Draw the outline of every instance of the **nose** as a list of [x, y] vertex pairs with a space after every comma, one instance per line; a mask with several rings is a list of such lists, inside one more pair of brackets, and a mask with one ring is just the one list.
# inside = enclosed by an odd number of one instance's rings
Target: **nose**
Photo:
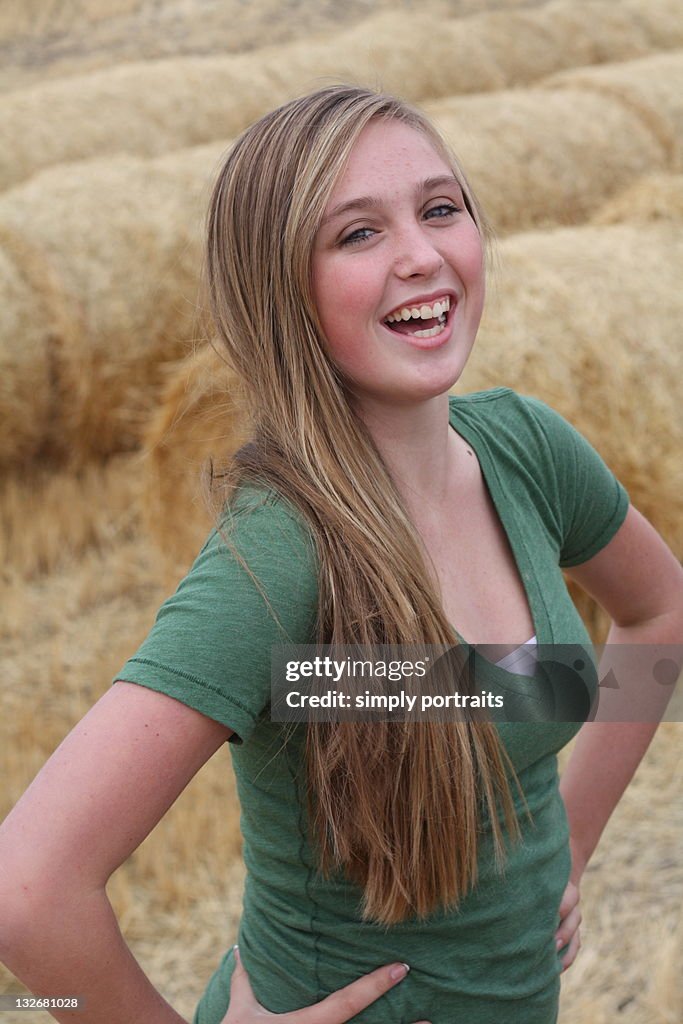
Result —
[[394, 265], [396, 274], [400, 277], [405, 279], [417, 276], [428, 278], [438, 273], [444, 265], [444, 258], [434, 245], [432, 240], [426, 236], [419, 226], [401, 231], [396, 240], [396, 249]]

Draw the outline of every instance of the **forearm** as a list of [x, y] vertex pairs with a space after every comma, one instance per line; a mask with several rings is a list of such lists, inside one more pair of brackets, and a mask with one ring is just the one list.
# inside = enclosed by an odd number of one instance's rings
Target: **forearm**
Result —
[[76, 1011], [54, 1011], [53, 1015], [58, 1021], [85, 1024], [184, 1024], [184, 1020], [159, 994], [144, 973], [125, 943], [106, 893], [99, 890], [84, 893], [77, 898], [56, 903], [53, 910], [35, 913], [33, 920], [22, 925], [17, 923], [2, 935], [0, 953], [8, 968], [36, 995], [64, 996], [75, 995], [85, 999], [85, 1009]]
[[[672, 615], [626, 627], [611, 626], [600, 668], [600, 678], [604, 679], [613, 662], [618, 662], [617, 689], [601, 691], [598, 720], [583, 724], [560, 782], [560, 791], [564, 800], [569, 821], [572, 856], [572, 878], [576, 882], [588, 862], [613, 811], [641, 761], [659, 724], [659, 717], [665, 709], [667, 696], [652, 678], [652, 664], [662, 652], [677, 657], [680, 671], [681, 638], [683, 627], [679, 616]], [[643, 715], [641, 720], [634, 720], [634, 702], [629, 703], [629, 695], [643, 693]], [[617, 645], [628, 645], [618, 652]], [[633, 720], [620, 721], [619, 717]]]
[[639, 723], [587, 722], [580, 730], [570, 759], [562, 775], [560, 789], [565, 805], [569, 822], [572, 857], [572, 880], [577, 881], [593, 853], [609, 819], [644, 755], [657, 728], [655, 723]]

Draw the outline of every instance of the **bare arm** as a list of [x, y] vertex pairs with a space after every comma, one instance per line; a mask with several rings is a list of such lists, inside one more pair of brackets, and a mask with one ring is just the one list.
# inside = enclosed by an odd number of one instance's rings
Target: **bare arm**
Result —
[[29, 989], [38, 994], [84, 996], [85, 1011], [55, 1011], [57, 1021], [77, 1020], [82, 1024], [177, 1024], [183, 1020], [152, 986], [123, 940], [104, 888], [108, 879], [146, 837], [203, 764], [230, 735], [230, 729], [171, 698], [134, 684], [119, 682], [107, 692], [63, 741], [0, 828], [0, 958]]
[[[77, 995], [85, 999], [85, 1010], [52, 1012], [57, 1021], [81, 1024], [184, 1024], [184, 1019], [159, 995], [125, 944], [104, 888], [108, 879], [145, 838], [199, 769], [231, 734], [231, 730], [171, 698], [135, 684], [120, 681], [103, 696], [54, 753], [0, 828], [0, 958], [35, 995]], [[343, 1024], [402, 980], [406, 974], [405, 966], [396, 964], [379, 967], [315, 1005], [282, 1015], [270, 1014], [256, 1002], [243, 969], [233, 981], [230, 1010], [224, 1021], [262, 1021], [265, 1017], [287, 1024]]]
[[[613, 619], [601, 668], [601, 678], [609, 666], [610, 657], [618, 657], [616, 645], [644, 645], [632, 648], [628, 659], [619, 658], [619, 680], [623, 688], [634, 692], [652, 683], [647, 654], [666, 644], [669, 655], [676, 654], [680, 662], [683, 640], [683, 569], [659, 535], [641, 514], [631, 507], [622, 526], [610, 543], [592, 559], [570, 570], [568, 574], [599, 602]], [[657, 728], [658, 721], [605, 721], [587, 722], [580, 731], [560, 784], [570, 824], [572, 853], [572, 879], [577, 883], [596, 846], [610, 816], [636, 770]], [[620, 718], [620, 707], [616, 702], [614, 718]]]

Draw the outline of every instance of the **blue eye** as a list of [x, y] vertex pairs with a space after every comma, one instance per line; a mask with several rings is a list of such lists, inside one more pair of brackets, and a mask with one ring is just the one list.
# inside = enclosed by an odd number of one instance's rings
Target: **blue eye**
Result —
[[361, 228], [354, 231], [345, 238], [341, 240], [340, 244], [343, 246], [357, 244], [365, 240], [373, 233], [371, 228]]
[[461, 212], [461, 208], [451, 203], [442, 203], [437, 206], [432, 208], [426, 212], [426, 216], [428, 216], [436, 211], [446, 211], [445, 214], [441, 214], [440, 216], [448, 216], [454, 213]]

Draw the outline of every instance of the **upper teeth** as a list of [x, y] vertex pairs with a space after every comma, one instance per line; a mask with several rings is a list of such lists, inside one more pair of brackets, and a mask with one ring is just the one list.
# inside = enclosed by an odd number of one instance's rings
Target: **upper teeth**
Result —
[[412, 318], [417, 319], [426, 319], [437, 318], [450, 309], [450, 298], [447, 296], [431, 305], [423, 304], [419, 306], [403, 307], [393, 311], [390, 315], [386, 317], [386, 322], [396, 322], [401, 320], [406, 321]]

